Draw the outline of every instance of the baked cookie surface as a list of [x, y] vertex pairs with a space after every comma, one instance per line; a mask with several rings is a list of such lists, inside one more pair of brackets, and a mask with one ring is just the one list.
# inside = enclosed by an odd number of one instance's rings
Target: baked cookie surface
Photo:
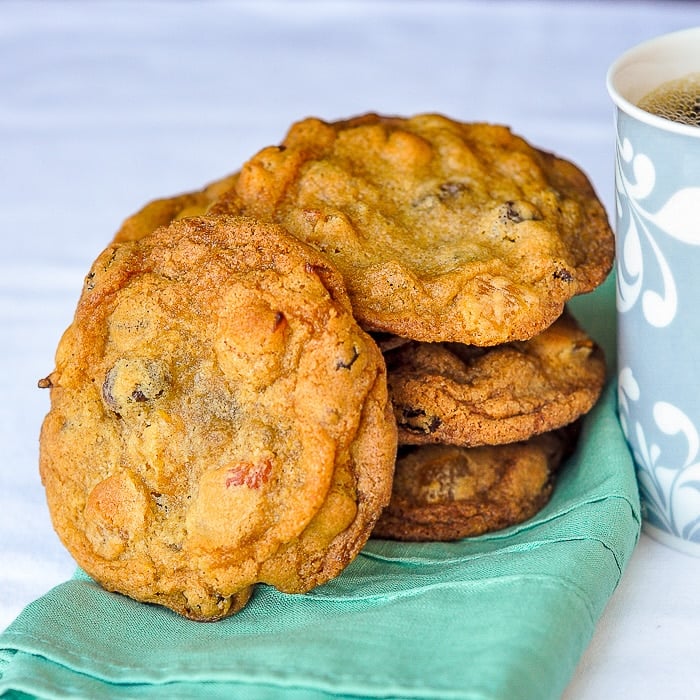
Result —
[[574, 434], [569, 431], [557, 431], [537, 436], [526, 442], [470, 448], [446, 445], [432, 445], [399, 448], [391, 501], [382, 514], [373, 533], [373, 537], [411, 541], [444, 541], [479, 535], [522, 522], [536, 514], [548, 501], [552, 492], [555, 473], [563, 458], [572, 448]]
[[525, 440], [533, 435], [547, 432], [571, 423], [589, 410], [597, 400], [605, 382], [606, 366], [602, 351], [567, 311], [548, 328], [528, 341], [518, 341], [488, 348], [448, 343], [407, 343], [386, 352], [389, 389], [399, 429], [399, 443], [404, 444], [448, 443], [469, 446], [501, 444]]
[[51, 409], [42, 426], [40, 468], [55, 529], [80, 566], [107, 588], [140, 600], [164, 605], [192, 619], [209, 620], [225, 617], [244, 606], [256, 582], [270, 583], [287, 592], [303, 592], [337, 575], [356, 556], [389, 498], [396, 447], [396, 428], [387, 395], [384, 361], [378, 348], [353, 319], [341, 277], [325, 258], [274, 226], [242, 218], [194, 218], [174, 222], [138, 240], [110, 246], [100, 255], [89, 274], [73, 321], [58, 345], [55, 370], [41, 384], [51, 387]]
[[594, 289], [611, 269], [614, 246], [606, 215], [586, 176], [574, 164], [534, 148], [503, 126], [462, 123], [432, 113], [404, 119], [370, 114], [333, 124], [310, 118], [293, 125], [281, 145], [261, 150], [244, 164], [235, 185], [210, 207], [211, 213], [242, 213], [278, 223], [331, 258], [343, 274], [356, 316], [364, 328], [425, 341], [451, 341], [485, 346], [530, 338], [554, 322], [571, 296]]
[[150, 234], [158, 228], [179, 219], [205, 215], [209, 207], [222, 195], [233, 187], [238, 177], [238, 173], [234, 173], [210, 183], [200, 190], [192, 191], [169, 197], [158, 198], [149, 202], [132, 215], [126, 218], [115, 235], [112, 242], [117, 243], [138, 240]]

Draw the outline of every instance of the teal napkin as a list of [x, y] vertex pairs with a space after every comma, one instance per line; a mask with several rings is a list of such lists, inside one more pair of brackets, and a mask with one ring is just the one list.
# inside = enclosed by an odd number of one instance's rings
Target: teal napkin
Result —
[[[163, 609], [105, 592], [81, 572], [27, 607], [0, 637], [0, 694], [8, 698], [220, 698], [326, 700], [331, 697], [439, 698], [543, 700], [559, 698], [592, 634], [598, 618], [619, 581], [639, 535], [639, 505], [632, 463], [615, 414], [615, 387], [612, 379], [596, 407], [586, 419], [578, 449], [563, 467], [552, 500], [533, 520], [500, 532], [454, 543], [410, 544], [371, 540], [357, 559], [335, 580], [305, 595], [286, 595], [260, 585], [247, 607], [237, 615], [217, 623], [194, 623]], [[609, 280], [600, 290], [571, 304], [575, 315], [603, 345], [609, 358], [614, 358], [613, 282]]]

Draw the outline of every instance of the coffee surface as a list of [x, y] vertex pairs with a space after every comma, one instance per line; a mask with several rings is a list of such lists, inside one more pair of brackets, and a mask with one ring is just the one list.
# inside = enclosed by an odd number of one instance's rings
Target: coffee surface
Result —
[[638, 106], [651, 114], [679, 123], [694, 126], [700, 126], [700, 72], [688, 74], [682, 78], [665, 82], [641, 99]]

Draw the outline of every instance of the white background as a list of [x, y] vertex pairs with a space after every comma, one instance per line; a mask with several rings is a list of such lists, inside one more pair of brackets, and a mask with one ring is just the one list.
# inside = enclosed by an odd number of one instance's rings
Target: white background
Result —
[[[261, 147], [281, 140], [290, 122], [311, 115], [333, 120], [371, 110], [402, 115], [434, 110], [465, 121], [483, 120], [507, 124], [534, 144], [573, 160], [587, 172], [612, 215], [613, 157], [612, 107], [605, 90], [605, 73], [612, 60], [630, 46], [664, 32], [700, 25], [700, 4], [689, 2], [533, 2], [357, 1], [349, 2], [0, 2], [0, 447], [0, 628], [7, 626], [27, 603], [72, 575], [75, 565], [52, 531], [37, 470], [38, 430], [48, 407], [48, 393], [35, 388], [37, 380], [51, 372], [58, 336], [70, 321], [85, 272], [124, 218], [151, 199], [197, 188], [233, 170]], [[564, 697], [568, 700], [611, 698], [700, 698], [700, 561], [674, 552], [643, 537]]]

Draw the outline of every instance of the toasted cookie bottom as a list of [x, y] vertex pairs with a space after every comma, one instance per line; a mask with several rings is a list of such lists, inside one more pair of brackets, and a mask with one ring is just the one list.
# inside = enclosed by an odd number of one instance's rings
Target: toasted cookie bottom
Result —
[[373, 537], [409, 541], [449, 541], [482, 534], [522, 522], [533, 516], [548, 502], [553, 489], [556, 471], [564, 457], [573, 449], [578, 431], [576, 425], [537, 436], [525, 442], [470, 448], [448, 445], [431, 445], [400, 448], [395, 471], [392, 498], [373, 531]]

